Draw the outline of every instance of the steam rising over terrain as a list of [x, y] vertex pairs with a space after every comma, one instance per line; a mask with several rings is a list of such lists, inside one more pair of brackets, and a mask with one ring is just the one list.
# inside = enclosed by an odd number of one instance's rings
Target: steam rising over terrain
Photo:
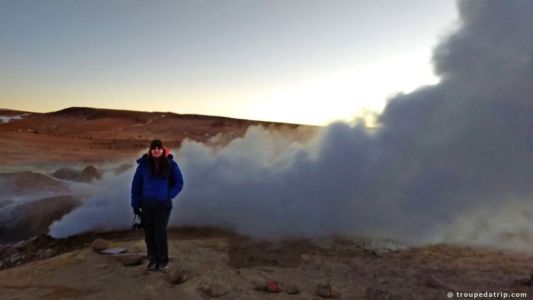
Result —
[[[184, 174], [185, 188], [175, 201], [170, 225], [212, 225], [230, 228], [249, 235], [263, 237], [314, 236], [334, 234], [382, 236], [410, 242], [458, 242], [526, 250], [532, 245], [532, 220], [530, 205], [533, 194], [533, 86], [532, 82], [533, 58], [533, 3], [524, 1], [460, 1], [460, 23], [458, 29], [441, 42], [434, 52], [434, 67], [441, 79], [438, 85], [422, 87], [409, 94], [401, 94], [391, 98], [386, 108], [378, 117], [379, 128], [370, 130], [360, 123], [334, 123], [305, 138], [295, 139], [261, 126], [251, 126], [243, 136], [216, 147], [216, 137], [208, 144], [185, 138], [179, 148], [171, 149]], [[95, 191], [77, 208], [50, 227], [50, 233], [55, 236], [66, 236], [90, 230], [104, 230], [128, 228], [132, 215], [129, 205], [131, 180], [135, 167], [120, 175], [104, 174], [103, 180], [93, 184]]]

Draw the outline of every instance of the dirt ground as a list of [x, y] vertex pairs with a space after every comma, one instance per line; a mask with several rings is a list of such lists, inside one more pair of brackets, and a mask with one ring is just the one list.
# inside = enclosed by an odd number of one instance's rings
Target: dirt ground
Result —
[[[448, 299], [447, 292], [489, 292], [526, 293], [533, 296], [529, 280], [530, 272], [533, 268], [533, 257], [520, 254], [445, 245], [436, 245], [417, 248], [399, 248], [382, 247], [367, 240], [352, 240], [335, 237], [312, 240], [261, 241], [229, 233], [197, 230], [191, 231], [175, 230], [169, 234], [169, 248], [171, 261], [169, 273], [144, 271], [144, 264], [133, 266], [124, 266], [116, 257], [96, 253], [88, 247], [88, 237], [96, 239], [97, 235], [86, 236], [83, 244], [78, 237], [78, 249], [73, 249], [49, 258], [36, 260], [0, 271], [0, 294], [4, 299], [248, 299]], [[131, 253], [144, 254], [144, 243], [141, 233], [108, 234], [109, 247], [124, 247]], [[280, 293], [272, 293], [259, 289], [272, 281], [281, 283]], [[179, 284], [170, 282], [179, 273], [187, 275], [187, 280]]]

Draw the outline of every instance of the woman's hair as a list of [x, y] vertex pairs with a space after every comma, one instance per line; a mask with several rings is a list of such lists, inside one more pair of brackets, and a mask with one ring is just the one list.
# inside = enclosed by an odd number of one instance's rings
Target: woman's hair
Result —
[[[171, 165], [168, 159], [165, 154], [165, 149], [162, 142], [159, 140], [153, 140], [150, 145], [150, 148], [148, 158], [148, 163], [150, 174], [154, 177], [169, 177], [171, 169]], [[157, 147], [163, 149], [163, 154], [157, 158], [152, 156], [151, 150]]]

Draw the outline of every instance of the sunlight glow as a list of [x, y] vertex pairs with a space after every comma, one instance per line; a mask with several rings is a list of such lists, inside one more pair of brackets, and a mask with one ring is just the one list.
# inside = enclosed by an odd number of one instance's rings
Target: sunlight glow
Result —
[[378, 62], [346, 69], [337, 72], [303, 80], [275, 88], [268, 94], [255, 96], [254, 103], [261, 103], [261, 107], [255, 107], [251, 114], [253, 118], [272, 120], [292, 120], [297, 123], [320, 125], [325, 125], [336, 120], [350, 121], [356, 118], [364, 118], [365, 114], [381, 112], [389, 98], [400, 92], [408, 93], [423, 85], [430, 85], [438, 83], [438, 78], [433, 74], [429, 60], [430, 55], [429, 51], [417, 51]]

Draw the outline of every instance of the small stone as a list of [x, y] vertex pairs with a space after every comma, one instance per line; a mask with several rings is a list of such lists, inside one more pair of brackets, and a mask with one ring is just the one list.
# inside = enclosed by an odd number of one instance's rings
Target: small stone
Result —
[[323, 298], [336, 298], [340, 295], [335, 291], [334, 291], [330, 284], [318, 284], [316, 288], [315, 294]]
[[271, 293], [277, 293], [281, 292], [282, 284], [279, 282], [272, 280], [268, 282], [266, 286], [267, 287], [266, 290]]
[[93, 166], [86, 166], [82, 171], [80, 175], [80, 181], [85, 182], [90, 182], [94, 180], [100, 180], [102, 176], [102, 173]]
[[267, 282], [256, 283], [254, 289], [258, 291], [261, 291], [273, 293], [278, 293], [282, 291], [282, 283], [272, 280], [271, 280]]
[[190, 278], [189, 273], [183, 270], [177, 269], [178, 270], [174, 270], [169, 273], [168, 274], [168, 281], [174, 284], [181, 284], [187, 281]]
[[533, 284], [533, 270], [530, 274], [529, 278], [527, 278], [515, 280], [516, 283], [521, 285], [532, 286]]
[[25, 258], [24, 255], [18, 254], [20, 253], [15, 253], [9, 258], [9, 262], [11, 265], [20, 263], [22, 259], [23, 260]]
[[107, 249], [109, 244], [106, 240], [102, 239], [95, 239], [91, 245], [91, 249], [96, 252], [98, 252]]
[[54, 251], [51, 249], [42, 249], [37, 252], [37, 256], [41, 259], [45, 259], [51, 257], [53, 255]]
[[142, 264], [143, 259], [143, 255], [135, 254], [128, 254], [124, 255], [121, 255], [117, 256], [120, 262], [125, 266], [133, 266]]
[[59, 179], [74, 181], [78, 181], [80, 177], [80, 174], [78, 170], [64, 167], [57, 170], [53, 173], [52, 172], [51, 176]]

